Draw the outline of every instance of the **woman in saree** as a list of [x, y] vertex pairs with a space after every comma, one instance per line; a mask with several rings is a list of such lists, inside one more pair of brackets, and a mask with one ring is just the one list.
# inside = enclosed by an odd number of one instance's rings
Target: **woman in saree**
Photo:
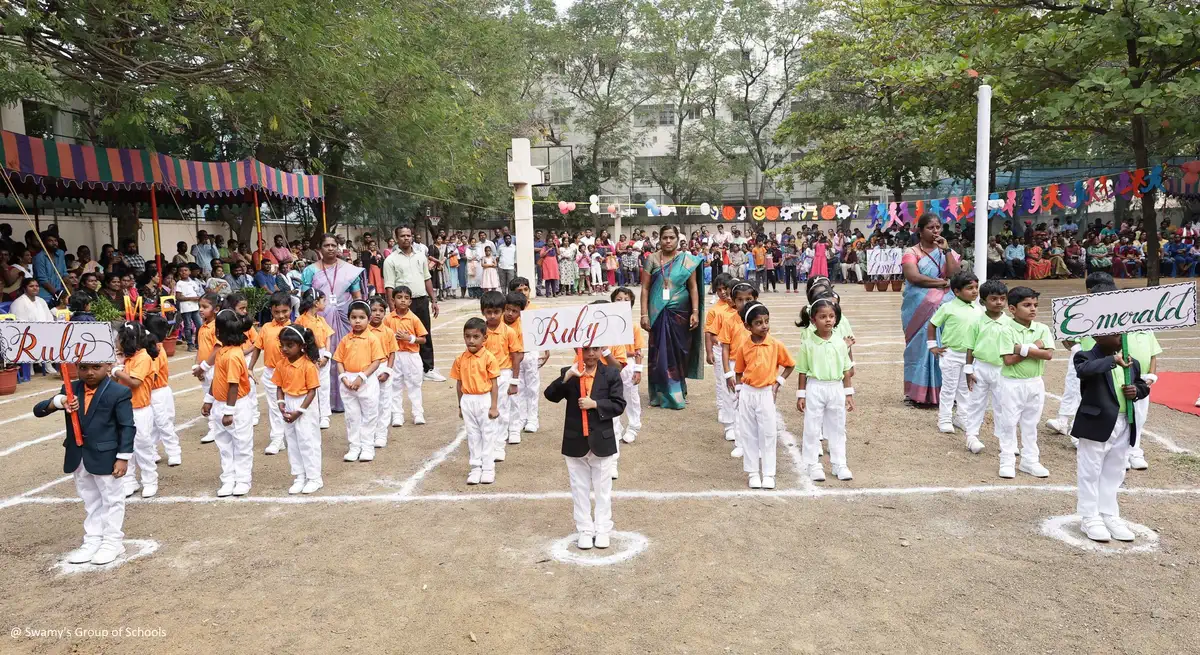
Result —
[[901, 312], [906, 344], [904, 352], [904, 391], [906, 400], [919, 406], [934, 406], [938, 404], [941, 381], [940, 368], [935, 357], [927, 347], [926, 331], [930, 320], [939, 307], [954, 298], [949, 289], [949, 278], [959, 271], [959, 259], [950, 250], [946, 241], [941, 235], [941, 223], [934, 213], [926, 213], [921, 216], [917, 223], [919, 242], [905, 251], [901, 260], [905, 281]]
[[1031, 238], [1027, 243], [1026, 252], [1026, 278], [1030, 280], [1040, 280], [1049, 277], [1052, 271], [1052, 266], [1050, 261], [1044, 258], [1042, 249], [1035, 240]]
[[1046, 252], [1051, 265], [1052, 271], [1051, 275], [1056, 279], [1065, 279], [1071, 275], [1070, 271], [1065, 262], [1065, 250], [1061, 238], [1055, 238], [1051, 246]]
[[1112, 262], [1111, 253], [1109, 248], [1097, 235], [1087, 249], [1090, 267], [1093, 272], [1106, 272], [1111, 274], [1112, 270]]
[[700, 327], [704, 298], [698, 277], [704, 260], [679, 249], [680, 241], [678, 228], [668, 225], [661, 228], [659, 234], [659, 251], [650, 255], [644, 262], [641, 274], [641, 327], [648, 332], [648, 364], [650, 405], [671, 409], [686, 408], [686, 378], [702, 379], [704, 361], [703, 333]]
[[[362, 298], [362, 269], [338, 258], [341, 249], [334, 234], [324, 234], [321, 239], [320, 250], [321, 259], [305, 268], [302, 276], [301, 291], [312, 289], [325, 293], [326, 305], [322, 315], [333, 331], [328, 344], [329, 351], [334, 352], [340, 342], [350, 331], [347, 309], [351, 301]], [[333, 411], [342, 412], [343, 408], [340, 392], [341, 384], [332, 384], [330, 391], [330, 404]]]
[[1071, 274], [1076, 277], [1084, 277], [1086, 274], [1086, 252], [1076, 239], [1072, 238], [1066, 248], [1065, 262]]

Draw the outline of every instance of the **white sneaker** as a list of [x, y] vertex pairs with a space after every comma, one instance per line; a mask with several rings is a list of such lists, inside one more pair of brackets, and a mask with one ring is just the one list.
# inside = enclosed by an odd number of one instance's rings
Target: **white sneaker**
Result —
[[617, 480], [619, 476], [618, 466], [615, 462], [614, 465], [612, 469], [611, 479], [613, 480]]
[[732, 442], [736, 440], [736, 434], [734, 430], [730, 429], [725, 431], [724, 434], [725, 440]]
[[1079, 441], [1079, 439], [1075, 437], [1071, 437], [1071, 441], [1072, 447], [1077, 449]]
[[1018, 470], [1038, 478], [1047, 478], [1050, 474], [1046, 468], [1038, 462], [1026, 462], [1023, 458], [1018, 466]]
[[1069, 435], [1070, 429], [1070, 424], [1068, 419], [1062, 416], [1053, 419], [1047, 420], [1046, 424], [1049, 428], [1058, 433], [1064, 435]]
[[590, 550], [593, 546], [593, 538], [590, 534], [582, 533], [578, 536], [577, 543], [577, 547], [581, 550]]
[[941, 433], [953, 434], [955, 431], [954, 427], [952, 423], [939, 423], [938, 428]]
[[594, 546], [599, 549], [607, 549], [610, 545], [610, 536], [606, 533], [599, 533], [594, 538]]
[[103, 543], [90, 560], [93, 565], [105, 565], [112, 562], [125, 553], [125, 548], [123, 544]]
[[1134, 532], [1129, 529], [1125, 521], [1118, 517], [1107, 515], [1101, 515], [1102, 521], [1105, 527], [1108, 531], [1113, 539], [1124, 542], [1131, 542], [1135, 540], [1136, 536]]
[[984, 450], [985, 446], [977, 437], [968, 437], [967, 442], [967, 449], [973, 454], [978, 454]]
[[399, 419], [393, 420], [391, 423], [391, 427], [402, 427], [404, 426], [404, 422], [403, 417]]
[[143, 486], [141, 493], [141, 498], [150, 498], [154, 497], [157, 493], [157, 484], [152, 484]]
[[176, 455], [168, 457], [168, 466], [171, 467], [179, 466], [182, 464], [182, 460], [181, 455]]
[[467, 478], [467, 485], [476, 485], [480, 483], [482, 475], [482, 469], [477, 467], [471, 469]]
[[160, 463], [162, 458], [160, 454], [157, 453], [155, 454], [154, 463]]
[[1081, 520], [1081, 530], [1089, 539], [1099, 542], [1107, 542], [1111, 539], [1111, 535], [1105, 524], [1105, 521], [1099, 517], [1089, 517]]
[[424, 416], [418, 416], [413, 419], [413, 425], [425, 425], [426, 423]]
[[1015, 466], [1010, 464], [1011, 465], [1000, 465], [998, 473], [999, 477], [1005, 479], [1015, 479]]
[[234, 482], [228, 482], [221, 485], [221, 486], [216, 493], [217, 497], [227, 497], [231, 495], [233, 491], [234, 487]]
[[832, 467], [831, 473], [841, 481], [848, 481], [853, 479], [852, 473], [848, 467], [841, 465]]
[[740, 458], [744, 456], [744, 452], [742, 448], [734, 446], [736, 447], [731, 451], [730, 456], [736, 458]]
[[521, 444], [521, 437], [520, 432], [513, 432], [508, 435], [507, 442], [509, 444]]
[[1148, 464], [1144, 457], [1135, 456], [1131, 456], [1128, 461], [1128, 467], [1137, 470], [1148, 470]]
[[352, 446], [344, 456], [343, 460], [347, 462], [353, 462], [358, 461], [361, 453], [361, 448], [357, 446]]
[[961, 418], [962, 417], [956, 416], [952, 419], [952, 425], [956, 428], [965, 431], [966, 427]]
[[135, 478], [130, 477], [129, 480], [125, 484], [124, 488], [125, 496], [129, 497], [138, 491], [141, 487], [140, 482], [139, 484]]
[[260, 421], [260, 417], [257, 413], [254, 417], [253, 422], [253, 426], [255, 426], [259, 425]]
[[215, 440], [215, 436], [211, 433], [207, 433], [200, 441], [200, 443], [203, 444], [213, 443]]
[[282, 440], [277, 441], [271, 440], [264, 450], [264, 454], [269, 455], [275, 455], [279, 453], [284, 447]]
[[327, 417], [322, 417], [320, 421], [320, 429], [330, 429], [330, 419]]
[[761, 489], [763, 485], [762, 480], [760, 474], [756, 473], [749, 473], [748, 480], [749, 488], [754, 489]]
[[446, 378], [435, 370], [430, 370], [424, 374], [423, 379], [427, 381], [438, 382], [442, 382], [446, 381]]
[[524, 427], [524, 431], [530, 433], [537, 433], [539, 428], [538, 423], [527, 423]]
[[482, 472], [480, 482], [483, 484], [493, 484], [495, 481], [496, 474], [494, 470], [486, 470]]
[[234, 496], [238, 496], [238, 497], [246, 495], [250, 491], [251, 487], [251, 483], [235, 483], [233, 487], [232, 494]]
[[302, 494], [311, 494], [323, 488], [323, 480], [317, 479], [311, 479], [306, 481], [301, 491]]
[[761, 482], [761, 488], [766, 489], [775, 489], [776, 485], [775, 478], [771, 476], [763, 476]]
[[387, 437], [383, 437], [374, 439], [374, 448], [386, 448], [388, 440]]
[[506, 457], [506, 453], [505, 449], [501, 448], [496, 451], [493, 456], [493, 460], [496, 462], [501, 462], [505, 461]]
[[621, 438], [622, 442], [628, 444], [634, 443], [637, 437], [637, 433], [631, 430], [627, 430]]
[[72, 564], [81, 564], [90, 562], [93, 557], [99, 549], [101, 545], [100, 543], [90, 544], [85, 543], [80, 547], [67, 554], [66, 562]]
[[363, 447], [360, 453], [357, 462], [370, 462], [374, 460], [375, 456], [375, 451], [374, 447]]
[[293, 495], [301, 493], [306, 483], [306, 481], [303, 476], [296, 476], [293, 483], [289, 488], [288, 493], [289, 495]]
[[825, 474], [823, 468], [820, 464], [810, 464], [808, 468], [807, 472], [811, 481], [818, 482], [822, 482], [826, 480]]

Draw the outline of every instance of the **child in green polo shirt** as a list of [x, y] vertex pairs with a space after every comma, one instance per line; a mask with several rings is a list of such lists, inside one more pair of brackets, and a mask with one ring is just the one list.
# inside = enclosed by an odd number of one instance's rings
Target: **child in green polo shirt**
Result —
[[[938, 358], [941, 371], [942, 383], [939, 395], [938, 427], [941, 433], [954, 434], [956, 424], [965, 428], [962, 418], [966, 411], [968, 390], [964, 368], [970, 344], [971, 328], [983, 312], [977, 301], [979, 294], [978, 278], [970, 270], [961, 270], [950, 278], [950, 287], [956, 298], [941, 305], [931, 319], [927, 329], [927, 346], [931, 353]], [[953, 418], [953, 409], [957, 402], [959, 410], [959, 418]], [[940, 345], [938, 331], [940, 327]]]
[[1004, 340], [1012, 320], [1006, 313], [1008, 289], [1004, 283], [998, 280], [989, 280], [980, 286], [979, 293], [984, 302], [985, 312], [972, 324], [968, 338], [969, 345], [966, 355], [966, 363], [963, 367], [968, 394], [966, 408], [963, 413], [968, 450], [974, 454], [982, 452], [985, 446], [978, 437], [990, 398], [994, 416], [998, 414], [1000, 404], [999, 387], [1003, 362], [1000, 342]]
[[1047, 325], [1036, 322], [1039, 293], [1029, 287], [1014, 287], [1008, 294], [1009, 309], [1013, 320], [1000, 343], [1003, 360], [999, 389], [1000, 406], [996, 421], [996, 431], [1000, 446], [999, 477], [1008, 479], [1015, 478], [1014, 465], [1017, 451], [1017, 429], [1019, 424], [1021, 434], [1021, 460], [1019, 470], [1035, 477], [1044, 478], [1049, 476], [1048, 470], [1040, 464], [1037, 440], [1037, 428], [1045, 400], [1045, 389], [1042, 377], [1046, 362], [1053, 358], [1054, 340]]

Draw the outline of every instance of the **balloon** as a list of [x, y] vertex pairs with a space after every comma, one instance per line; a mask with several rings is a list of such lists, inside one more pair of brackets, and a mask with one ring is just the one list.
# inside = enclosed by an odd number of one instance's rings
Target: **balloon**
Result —
[[589, 211], [593, 214], [600, 214], [600, 206], [594, 202], [589, 206]]
[[568, 211], [575, 211], [576, 207], [576, 203], [574, 202], [568, 202], [567, 205]]
[[569, 212], [568, 205], [567, 201], [559, 201], [558, 206], [560, 213], [565, 214]]
[[615, 203], [608, 205], [607, 210], [610, 215], [616, 215], [620, 210], [619, 206]]
[[710, 207], [709, 203], [701, 203], [700, 208], [700, 213], [703, 215], [710, 215]]
[[652, 199], [645, 202], [645, 207], [647, 211], [648, 216], [653, 216], [657, 215], [656, 205], [656, 201]]
[[599, 195], [593, 194], [589, 196], [589, 202], [593, 204], [594, 204], [598, 203], [599, 199]]
[[676, 213], [674, 206], [667, 205], [660, 208], [659, 213], [660, 216], [667, 216], [672, 215]]

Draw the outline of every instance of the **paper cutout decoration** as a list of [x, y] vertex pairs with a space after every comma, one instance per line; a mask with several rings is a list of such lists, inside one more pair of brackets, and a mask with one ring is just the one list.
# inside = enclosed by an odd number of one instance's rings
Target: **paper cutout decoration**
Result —
[[1185, 173], [1182, 179], [1183, 184], [1186, 186], [1200, 183], [1200, 161], [1194, 161], [1190, 162], [1187, 162], [1181, 165], [1181, 168]]
[[943, 214], [942, 203], [940, 199], [936, 199], [929, 202], [929, 212], [940, 218]]
[[904, 223], [909, 224], [913, 223], [914, 221], [913, 217], [909, 209], [909, 204], [906, 200], [906, 202], [899, 203], [899, 210], [897, 213]]
[[959, 215], [960, 220], [965, 220], [968, 222], [973, 223], [975, 219], [975, 211], [973, 197], [969, 195], [966, 195], [962, 197]]
[[1115, 193], [1119, 195], [1123, 198], [1128, 199], [1133, 191], [1132, 186], [1132, 179], [1129, 172], [1121, 172], [1118, 176], [1115, 186]]
[[1142, 187], [1145, 186], [1145, 181], [1146, 171], [1143, 169], [1136, 169], [1131, 175], [1130, 184], [1133, 196], [1139, 198], [1143, 197]]
[[823, 220], [833, 220], [836, 216], [836, 208], [832, 205], [828, 205], [821, 206], [820, 213], [820, 218]]
[[1017, 190], [1011, 190], [1007, 192], [1004, 208], [1004, 213], [1010, 218], [1014, 217], [1016, 210], [1016, 200]]
[[1051, 184], [1048, 187], [1046, 192], [1044, 210], [1051, 213], [1056, 208], [1065, 209], [1060, 199], [1059, 184]]
[[879, 207], [877, 203], [869, 203], [868, 208], [868, 228], [873, 228], [878, 227], [881, 223], [881, 218], [878, 209]]
[[1073, 190], [1073, 197], [1072, 202], [1069, 206], [1073, 208], [1076, 208], [1082, 205], [1086, 205], [1086, 199], [1088, 195], [1085, 186], [1085, 181], [1080, 180], [1075, 182]]
[[836, 211], [836, 215], [838, 219], [843, 220], [850, 218], [853, 214], [853, 211], [851, 207], [845, 204], [838, 204]]
[[788, 205], [784, 205], [780, 210], [780, 220], [789, 221], [793, 219], [792, 212], [792, 206]]
[[737, 220], [742, 221], [746, 221], [746, 207], [742, 206], [739, 211], [737, 216]]
[[725, 205], [722, 209], [722, 217], [727, 221], [731, 221], [735, 219], [736, 215], [736, 211], [733, 206], [729, 205]]
[[949, 214], [949, 219], [944, 220], [943, 222], [957, 221], [960, 217], [959, 202], [958, 197], [952, 197], [947, 200], [945, 211], [945, 214]]
[[1145, 182], [1143, 187], [1138, 190], [1144, 194], [1157, 190], [1165, 193], [1166, 190], [1163, 184], [1163, 167], [1159, 165], [1152, 168], [1150, 172], [1149, 177]]
[[780, 213], [780, 207], [772, 205], [767, 207], [766, 212], [766, 217], [768, 221], [777, 221], [779, 217]]
[[[1059, 196], [1060, 204], [1067, 208], [1076, 208], [1078, 204], [1077, 197], [1073, 192], [1072, 188], [1065, 184], [1061, 184], [1059, 188]], [[1081, 182], [1076, 182], [1077, 186], [1081, 185]]]
[[1004, 211], [1005, 201], [1001, 200], [998, 193], [989, 193], [988, 210], [988, 219], [990, 220], [994, 218], [1001, 217], [1005, 215]]
[[711, 207], [708, 202], [703, 202], [700, 206], [700, 211], [701, 215], [709, 215]]

